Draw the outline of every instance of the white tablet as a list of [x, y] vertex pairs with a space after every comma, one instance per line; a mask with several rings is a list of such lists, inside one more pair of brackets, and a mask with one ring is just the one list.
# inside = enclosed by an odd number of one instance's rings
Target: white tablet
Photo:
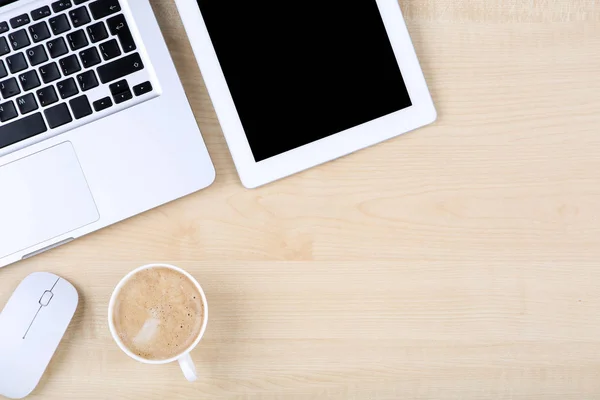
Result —
[[398, 4], [396, 0], [329, 0], [307, 1], [267, 0], [175, 0], [242, 182], [247, 188], [254, 188], [396, 136], [433, 122], [436, 118], [436, 112]]

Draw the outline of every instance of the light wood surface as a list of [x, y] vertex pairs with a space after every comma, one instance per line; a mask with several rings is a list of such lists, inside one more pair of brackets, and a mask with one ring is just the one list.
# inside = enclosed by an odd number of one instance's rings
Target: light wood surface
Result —
[[[4, 303], [21, 279], [33, 271], [50, 270], [74, 282], [82, 298], [77, 314], [33, 399], [538, 399], [600, 399], [600, 0], [400, 0], [440, 117], [435, 125], [257, 190], [245, 190], [239, 182], [209, 98], [172, 0], [155, 0], [154, 7], [219, 175], [211, 188], [99, 232], [48, 253], [0, 271], [0, 305]], [[156, 367], [138, 364], [123, 355], [110, 338], [106, 320], [107, 301], [116, 282], [132, 268], [153, 261], [171, 262], [190, 271], [205, 287], [210, 305], [210, 321], [205, 339], [193, 353], [201, 378], [196, 384], [186, 383], [176, 364]]]

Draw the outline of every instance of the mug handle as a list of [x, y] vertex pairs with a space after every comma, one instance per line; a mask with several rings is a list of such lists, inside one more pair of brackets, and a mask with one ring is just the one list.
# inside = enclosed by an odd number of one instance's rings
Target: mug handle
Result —
[[188, 381], [193, 382], [198, 379], [195, 366], [193, 361], [189, 353], [186, 353], [178, 359], [179, 364], [183, 372], [185, 377]]

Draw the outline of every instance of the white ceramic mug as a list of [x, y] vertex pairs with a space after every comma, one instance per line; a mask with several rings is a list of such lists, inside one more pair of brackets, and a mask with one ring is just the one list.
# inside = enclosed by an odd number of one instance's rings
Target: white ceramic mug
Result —
[[[197, 375], [195, 366], [191, 357], [190, 353], [200, 342], [205, 332], [208, 319], [208, 306], [205, 294], [202, 288], [195, 278], [194, 278], [187, 272], [180, 268], [166, 264], [150, 264], [138, 268], [127, 274], [118, 284], [113, 292], [109, 303], [108, 312], [108, 321], [111, 334], [118, 346], [130, 357], [142, 363], [158, 365], [178, 361], [179, 364], [186, 378], [191, 382], [197, 380]], [[143, 270], [157, 267], [172, 269], [186, 276], [196, 287], [201, 296], [204, 308], [202, 326], [199, 335], [192, 344], [178, 355], [169, 359], [163, 360], [151, 360], [140, 357], [132, 352], [123, 344], [118, 335], [115, 328], [113, 315], [116, 298], [124, 284], [133, 276], [137, 273]]]

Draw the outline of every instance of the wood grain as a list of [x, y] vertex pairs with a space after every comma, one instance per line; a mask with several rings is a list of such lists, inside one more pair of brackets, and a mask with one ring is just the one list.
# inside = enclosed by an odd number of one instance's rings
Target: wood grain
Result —
[[[200, 74], [173, 3], [169, 0], [155, 0], [153, 5], [219, 174], [213, 187], [1, 271], [0, 304], [4, 303], [21, 279], [33, 271], [50, 270], [75, 283], [83, 298], [75, 318], [33, 399], [340, 399], [600, 399], [600, 66], [600, 0], [404, 0], [400, 2], [441, 118], [435, 125], [251, 192], [240, 185]], [[113, 287], [128, 270], [152, 261], [166, 261], [188, 269], [204, 286], [210, 303], [210, 321], [205, 339], [193, 353], [202, 379], [196, 384], [186, 383], [176, 365], [157, 367], [138, 364], [124, 356], [110, 338], [106, 322], [106, 306]]]

